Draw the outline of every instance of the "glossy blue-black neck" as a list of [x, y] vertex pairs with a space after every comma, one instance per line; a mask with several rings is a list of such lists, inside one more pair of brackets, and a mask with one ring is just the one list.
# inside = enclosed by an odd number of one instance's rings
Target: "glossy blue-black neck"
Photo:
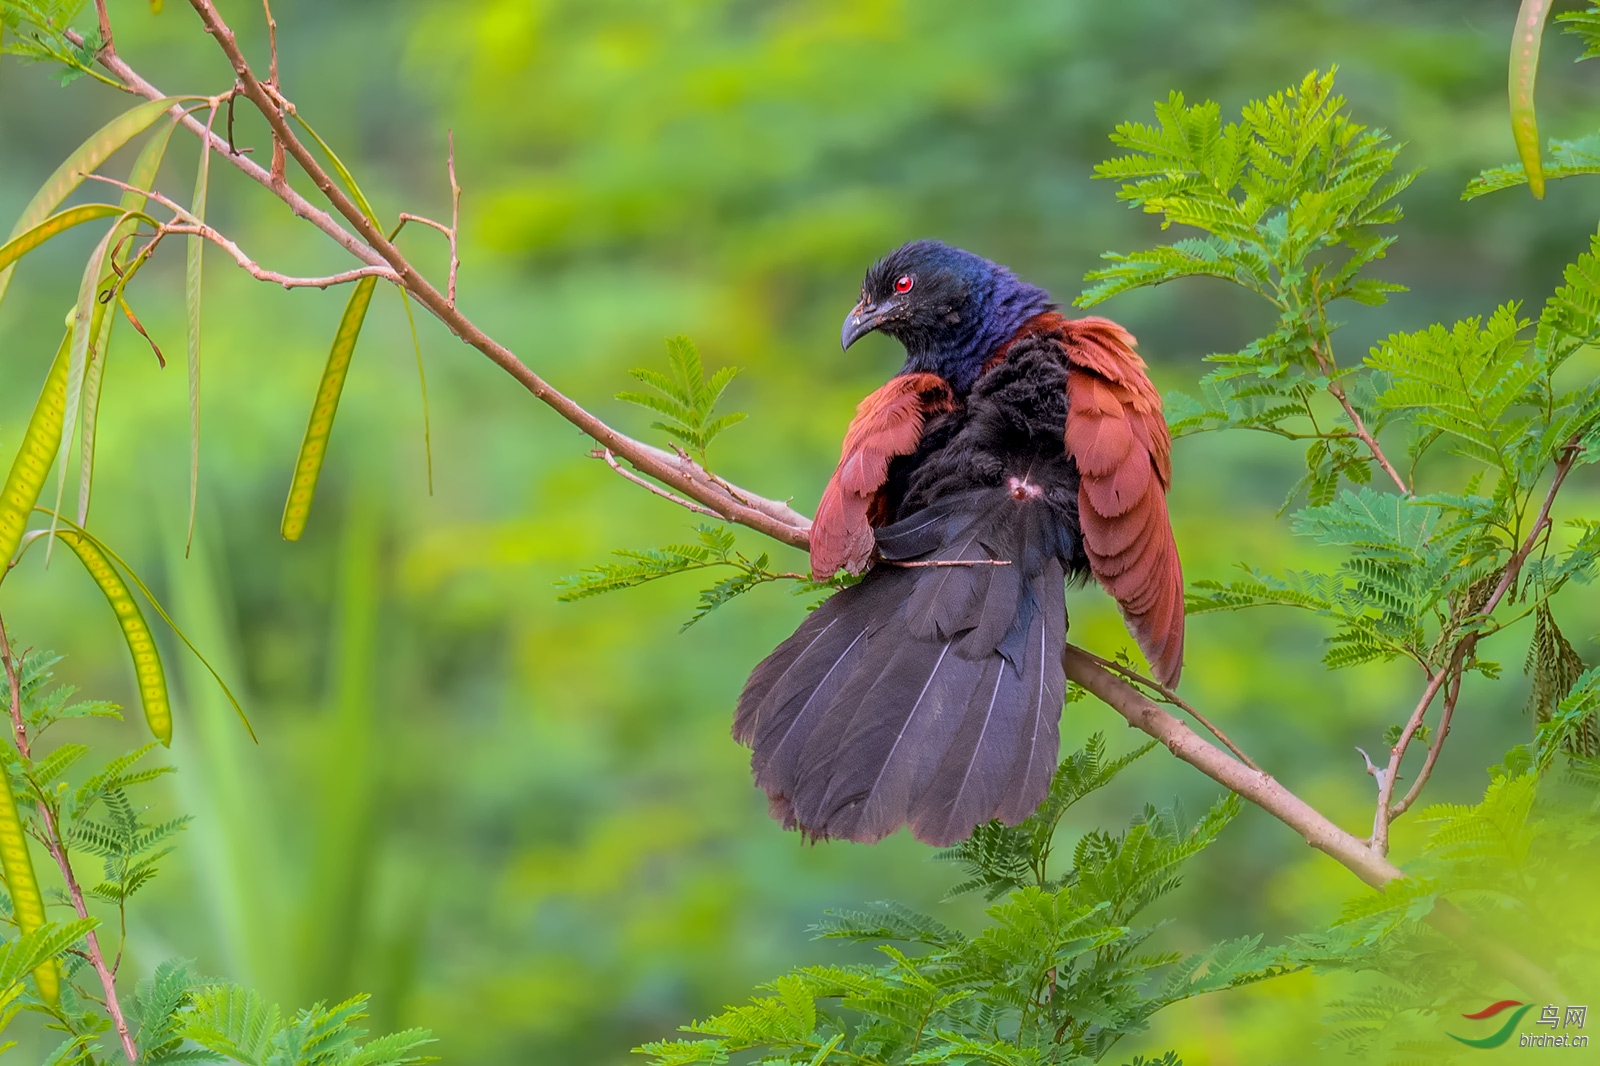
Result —
[[985, 363], [1032, 317], [1056, 308], [1047, 291], [1022, 281], [1010, 270], [976, 254], [930, 239], [907, 244], [878, 265], [894, 276], [915, 275], [910, 319], [885, 330], [900, 339], [908, 352], [904, 370], [932, 372], [944, 378], [958, 395], [965, 395], [975, 383]]

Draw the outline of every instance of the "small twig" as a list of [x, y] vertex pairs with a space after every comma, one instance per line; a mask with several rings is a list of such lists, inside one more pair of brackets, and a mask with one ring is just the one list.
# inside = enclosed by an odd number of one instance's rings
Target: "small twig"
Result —
[[1157, 693], [1167, 702], [1182, 709], [1197, 721], [1215, 737], [1246, 766], [1259, 773], [1266, 772], [1228, 738], [1220, 729], [1207, 719], [1204, 715], [1166, 686], [1119, 663], [1099, 657], [1082, 649], [1076, 649], [1078, 653], [1092, 660], [1101, 666]]
[[1450, 730], [1451, 721], [1458, 698], [1463, 674], [1457, 673], [1453, 679], [1442, 709], [1439, 723], [1420, 772], [1404, 797], [1390, 808], [1388, 816], [1391, 821], [1410, 808], [1432, 773], [1444, 741]]
[[448, 232], [450, 261], [448, 272], [446, 301], [449, 308], [454, 309], [456, 305], [458, 272], [460, 266], [459, 247], [460, 203], [462, 191], [457, 179], [455, 160], [453, 130], [447, 132], [448, 153], [447, 158], [447, 168], [451, 189], [452, 211], [452, 221]]
[[971, 566], [992, 565], [1001, 566], [1012, 565], [1011, 560], [996, 560], [992, 559], [976, 560], [933, 560], [911, 561], [880, 559], [877, 564], [905, 568]]
[[[268, 79], [266, 84], [272, 95], [278, 99], [281, 108], [282, 98], [280, 88], [277, 40], [276, 36], [277, 24], [270, 7], [270, 0], [261, 0], [268, 29], [270, 54]], [[274, 185], [280, 186], [286, 183], [286, 153], [282, 141], [274, 134], [269, 174]]]
[[395, 283], [399, 283], [399, 277], [391, 268], [384, 266], [365, 266], [325, 276], [292, 276], [263, 268], [252, 260], [232, 241], [209, 226], [180, 223], [164, 224], [155, 235], [155, 241], [167, 234], [189, 235], [202, 237], [227, 251], [241, 268], [258, 280], [279, 285], [286, 289], [301, 288], [323, 289], [369, 277], [375, 277]]
[[398, 217], [405, 222], [413, 222], [433, 228], [448, 237], [451, 231], [449, 227], [435, 220], [419, 215], [403, 211]]
[[3, 663], [10, 694], [9, 706], [17, 743], [20, 752], [27, 758], [29, 751], [26, 730], [22, 715], [20, 680], [14, 663], [9, 637], [5, 630], [3, 620], [0, 620], [0, 659]]
[[[107, 965], [95, 932], [91, 928], [84, 937], [88, 959], [100, 979], [105, 995], [103, 1003], [119, 1036], [129, 1064], [138, 1062], [138, 1052], [118, 998], [114, 975]], [[48, 796], [40, 794], [36, 807], [41, 819], [45, 844], [65, 883], [79, 919], [89, 919], [82, 890], [75, 876], [67, 851], [57, 827]], [[26, 759], [31, 759], [31, 752], [23, 719], [19, 678], [3, 619], [0, 619], [0, 659], [3, 663], [10, 690], [10, 712], [20, 754]]]
[[695, 513], [721, 520], [723, 516], [712, 510], [677, 495], [645, 479], [621, 466], [610, 449], [602, 448], [591, 452], [591, 457], [603, 459], [611, 469], [627, 480], [646, 489], [656, 495]]
[[1453, 674], [1459, 671], [1467, 645], [1466, 640], [1456, 650], [1448, 667], [1431, 674], [1427, 685], [1395, 744], [1391, 747], [1388, 765], [1382, 776], [1375, 775], [1378, 779], [1378, 793], [1370, 846], [1378, 855], [1386, 855], [1388, 848], [1388, 827], [1391, 819], [1387, 814], [1401, 761], [1413, 736], [1422, 723], [1426, 713], [1440, 689]]
[[105, 0], [95, 0], [95, 5], [101, 42], [99, 53], [104, 54], [114, 54], [113, 36], [108, 12]]
[[149, 243], [141, 250], [139, 258], [147, 258], [157, 244], [169, 234], [198, 236], [211, 242], [228, 252], [238, 265], [258, 280], [280, 285], [287, 289], [312, 287], [322, 289], [371, 276], [399, 284], [401, 278], [393, 269], [385, 265], [365, 266], [326, 276], [303, 277], [288, 275], [265, 269], [243, 252], [236, 243], [208, 225], [198, 222], [191, 213], [158, 191], [140, 189], [120, 180], [97, 174], [84, 174], [86, 178], [146, 196], [172, 211], [179, 221], [160, 224]]
[[1404, 495], [1411, 496], [1413, 492], [1402, 476], [1389, 460], [1374, 436], [1368, 429], [1360, 415], [1355, 409], [1342, 386], [1334, 375], [1334, 367], [1331, 361], [1318, 346], [1313, 345], [1313, 354], [1324, 375], [1328, 377], [1327, 391], [1336, 398], [1350, 421], [1356, 435], [1365, 444], [1375, 460]]

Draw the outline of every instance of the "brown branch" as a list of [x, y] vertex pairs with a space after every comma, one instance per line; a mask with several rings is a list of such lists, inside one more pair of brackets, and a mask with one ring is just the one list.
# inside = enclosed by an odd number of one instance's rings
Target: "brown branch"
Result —
[[656, 495], [693, 512], [713, 518], [720, 517], [716, 512], [678, 496], [628, 470], [620, 465], [611, 450], [602, 448], [591, 452], [591, 457], [603, 459], [611, 469], [628, 481], [637, 485]]
[[452, 219], [448, 234], [450, 262], [448, 272], [447, 301], [452, 310], [456, 305], [457, 283], [460, 264], [459, 249], [460, 203], [462, 190], [458, 182], [456, 169], [453, 130], [447, 132], [448, 153], [447, 158], [447, 168], [451, 189]]
[[1250, 768], [1194, 733], [1191, 729], [1129, 683], [1102, 666], [1098, 658], [1069, 643], [1063, 658], [1067, 677], [1091, 692], [1134, 726], [1163, 743], [1176, 756], [1243, 798], [1257, 805], [1299, 833], [1310, 846], [1324, 852], [1376, 889], [1404, 875], [1400, 869], [1331, 821], [1268, 774]]
[[[132, 1064], [138, 1062], [138, 1052], [116, 991], [114, 975], [106, 962], [95, 932], [91, 929], [85, 935], [86, 955], [101, 982], [105, 997], [104, 1005], [119, 1036], [127, 1061]], [[65, 845], [57, 828], [49, 797], [40, 792], [36, 806], [40, 815], [46, 847], [62, 876], [79, 919], [89, 919], [82, 890], [75, 876]], [[0, 659], [3, 663], [10, 690], [10, 711], [19, 751], [25, 760], [32, 757], [22, 713], [20, 683], [8, 636], [0, 618]]]
[[211, 227], [203, 224], [172, 223], [163, 225], [156, 232], [154, 240], [159, 240], [167, 234], [198, 236], [213, 243], [227, 251], [240, 267], [258, 280], [279, 285], [286, 289], [301, 288], [315, 288], [322, 289], [368, 277], [375, 277], [397, 283], [398, 277], [392, 269], [386, 266], [365, 266], [326, 276], [292, 276], [263, 268], [253, 261], [232, 241]]
[[[311, 223], [351, 254], [369, 265], [380, 265], [385, 262], [375, 251], [337, 223], [328, 212], [314, 206], [286, 183], [275, 187], [268, 171], [239, 152], [233, 151], [229, 142], [188, 113], [181, 104], [174, 104], [169, 113], [186, 129], [246, 175], [271, 192], [285, 203], [294, 215]], [[150, 100], [166, 99], [167, 95], [142, 77], [112, 50], [106, 50], [97, 59], [107, 70], [122, 80], [131, 92]], [[81, 47], [84, 39], [74, 31], [66, 30], [64, 36]]]
[[1082, 654], [1088, 656], [1103, 668], [1113, 671], [1134, 682], [1160, 694], [1165, 701], [1182, 709], [1197, 721], [1250, 769], [1259, 772], [1264, 772], [1259, 766], [1199, 711], [1166, 686], [1131, 669], [1113, 660], [1108, 660], [1079, 649]]
[[1463, 675], [1459, 671], [1453, 678], [1442, 708], [1440, 720], [1423, 765], [1416, 779], [1403, 798], [1389, 809], [1388, 816], [1391, 821], [1411, 807], [1433, 771], [1445, 739], [1449, 734], [1451, 722], [1458, 698]]
[[297, 277], [265, 269], [243, 252], [236, 243], [212, 227], [200, 222], [188, 211], [158, 191], [140, 189], [120, 180], [97, 174], [86, 174], [82, 177], [151, 198], [171, 210], [180, 221], [159, 225], [150, 242], [140, 253], [139, 259], [147, 258], [164, 237], [171, 234], [198, 236], [213, 243], [229, 253], [239, 266], [258, 280], [277, 284], [287, 289], [309, 287], [322, 289], [371, 276], [394, 282], [399, 282], [399, 276], [386, 265], [366, 266], [322, 277]]
[[1335, 367], [1330, 357], [1318, 346], [1313, 344], [1312, 350], [1319, 367], [1328, 379], [1327, 391], [1336, 398], [1350, 421], [1356, 435], [1367, 447], [1374, 459], [1391, 479], [1402, 494], [1410, 496], [1412, 491], [1402, 476], [1388, 458], [1374, 436], [1368, 429], [1335, 376]]
[[[268, 30], [270, 54], [269, 76], [267, 85], [275, 98], [282, 100], [279, 76], [277, 37], [277, 24], [270, 7], [270, 0], [261, 0]], [[270, 169], [269, 173], [275, 187], [286, 183], [286, 158], [284, 146], [275, 136], [273, 142]]]
[[1395, 744], [1391, 746], [1388, 765], [1381, 776], [1374, 774], [1378, 779], [1378, 791], [1371, 844], [1372, 851], [1380, 855], [1386, 855], [1388, 850], [1388, 826], [1392, 818], [1387, 814], [1401, 762], [1412, 737], [1422, 722], [1427, 711], [1439, 690], [1460, 668], [1466, 646], [1465, 642], [1457, 648], [1448, 667], [1431, 674], [1428, 684]]
[[100, 53], [106, 53], [114, 52], [112, 29], [106, 4], [106, 0], [94, 0], [101, 43]]
[[404, 222], [413, 222], [433, 228], [448, 237], [451, 231], [449, 226], [427, 217], [407, 212], [400, 212], [399, 219]]

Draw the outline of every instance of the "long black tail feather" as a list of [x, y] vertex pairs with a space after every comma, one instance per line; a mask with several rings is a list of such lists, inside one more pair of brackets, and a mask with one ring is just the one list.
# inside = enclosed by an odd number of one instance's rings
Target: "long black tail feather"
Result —
[[739, 702], [734, 735], [752, 748], [755, 780], [767, 793], [774, 816], [812, 837], [876, 841], [908, 823], [918, 839], [937, 845], [953, 844], [993, 817], [1015, 824], [1042, 803], [1056, 761], [1065, 682], [1060, 656], [1065, 638], [1064, 569], [1078, 545], [1062, 543], [1077, 527], [1061, 513], [1076, 502], [1067, 478], [1048, 476], [950, 495], [876, 533], [881, 560], [862, 581], [827, 600], [752, 673]]

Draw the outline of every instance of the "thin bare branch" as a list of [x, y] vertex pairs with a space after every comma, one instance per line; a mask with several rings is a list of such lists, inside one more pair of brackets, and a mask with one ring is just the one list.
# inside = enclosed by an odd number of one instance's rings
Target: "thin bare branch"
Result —
[[113, 36], [107, 7], [106, 0], [95, 0], [95, 6], [101, 43], [101, 53], [107, 53], [114, 52]]
[[1391, 479], [1401, 493], [1407, 496], [1412, 495], [1412, 490], [1394, 465], [1389, 460], [1378, 442], [1354, 407], [1336, 376], [1333, 361], [1319, 346], [1313, 345], [1313, 354], [1324, 375], [1328, 377], [1327, 390], [1340, 404], [1351, 424], [1357, 437], [1366, 445], [1373, 458]]
[[1199, 711], [1168, 687], [1113, 660], [1108, 660], [1079, 649], [1082, 653], [1094, 660], [1097, 664], [1157, 693], [1167, 702], [1182, 709], [1198, 722], [1251, 770], [1264, 772], [1259, 766]]
[[419, 215], [407, 212], [401, 212], [399, 218], [405, 222], [413, 222], [433, 228], [447, 237], [451, 234], [450, 227], [435, 220]]
[[1013, 564], [1010, 560], [985, 559], [981, 560], [921, 560], [917, 561], [891, 560], [880, 560], [876, 565], [892, 566], [903, 568], [974, 566], [992, 565], [999, 566], [1008, 566]]
[[[205, 124], [187, 113], [183, 105], [175, 103], [170, 112], [183, 127], [242, 172], [282, 200], [295, 215], [314, 225], [356, 258], [371, 265], [381, 265], [384, 261], [379, 254], [337, 223], [329, 213], [313, 205], [287, 184], [275, 186], [268, 171], [231, 146], [230, 141], [207, 129]], [[96, 58], [106, 69], [123, 81], [130, 91], [147, 99], [157, 100], [166, 98], [166, 94], [142, 77], [113, 51], [107, 50]], [[81, 47], [84, 39], [74, 31], [66, 30], [63, 35]], [[232, 93], [225, 94], [231, 103]]]
[[456, 168], [453, 129], [447, 132], [448, 153], [447, 158], [447, 167], [451, 190], [452, 212], [452, 220], [449, 231], [449, 249], [450, 259], [447, 289], [447, 302], [452, 309], [456, 306], [457, 282], [460, 264], [459, 250], [460, 204], [462, 190], [458, 182]]
[[258, 280], [282, 286], [286, 289], [301, 288], [325, 289], [331, 286], [348, 283], [367, 277], [377, 277], [390, 282], [399, 282], [399, 276], [387, 266], [365, 266], [325, 276], [292, 276], [263, 268], [249, 257], [232, 241], [210, 226], [171, 222], [160, 227], [153, 239], [158, 240], [168, 234], [176, 234], [197, 236], [209, 241], [228, 252], [239, 266]]
[[1171, 753], [1250, 802], [1256, 804], [1296, 831], [1309, 845], [1329, 855], [1374, 888], [1404, 875], [1400, 869], [1335, 824], [1264, 771], [1254, 770], [1195, 734], [1188, 726], [1103, 665], [1103, 660], [1069, 643], [1063, 658], [1067, 677], [1091, 692], [1134, 726], [1163, 743]]
[[602, 448], [591, 451], [591, 457], [603, 459], [612, 470], [627, 480], [658, 496], [698, 514], [714, 518], [721, 518], [716, 512], [681, 497], [645, 479], [621, 466], [609, 449]]
[[1390, 808], [1388, 816], [1391, 821], [1409, 809], [1417, 798], [1433, 771], [1444, 742], [1450, 731], [1451, 722], [1458, 699], [1463, 675], [1458, 672], [1453, 679], [1443, 705], [1439, 722], [1422, 767], [1417, 777], [1403, 798]]
[[1423, 693], [1395, 744], [1391, 747], [1388, 765], [1381, 776], [1373, 775], [1378, 778], [1378, 793], [1370, 847], [1377, 854], [1386, 856], [1388, 849], [1388, 827], [1392, 818], [1387, 814], [1401, 761], [1411, 740], [1440, 689], [1452, 675], [1459, 672], [1466, 645], [1459, 645], [1448, 668], [1432, 673]]
[[[270, 0], [261, 0], [268, 30], [270, 54], [268, 86], [273, 96], [282, 101], [279, 76], [277, 36], [277, 24], [270, 7]], [[275, 186], [282, 186], [286, 181], [286, 156], [283, 144], [274, 136], [269, 174]]]

